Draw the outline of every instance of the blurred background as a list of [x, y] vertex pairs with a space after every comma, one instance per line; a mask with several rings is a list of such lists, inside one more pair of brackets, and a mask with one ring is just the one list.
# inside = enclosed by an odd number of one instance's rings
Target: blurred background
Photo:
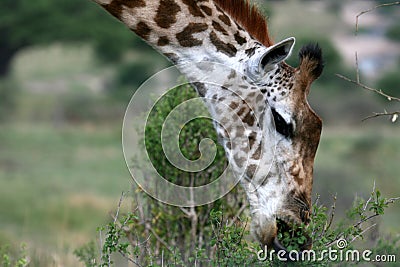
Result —
[[[116, 20], [89, 0], [40, 0], [34, 1], [2, 0], [0, 4], [0, 247], [9, 244], [16, 250], [21, 242], [26, 242], [30, 255], [42, 266], [78, 266], [73, 250], [97, 236], [96, 228], [109, 220], [109, 212], [115, 210], [122, 191], [131, 190], [131, 179], [123, 158], [121, 146], [121, 126], [125, 109], [136, 88], [151, 75], [170, 64]], [[400, 122], [391, 123], [389, 117], [376, 118], [362, 122], [363, 118], [378, 112], [400, 110], [399, 104], [357, 87], [337, 77], [336, 73], [356, 78], [355, 52], [358, 52], [360, 74], [362, 82], [394, 96], [400, 97], [400, 6], [384, 7], [361, 16], [359, 32], [355, 35], [356, 14], [386, 1], [312, 1], [288, 0], [284, 1], [259, 1], [259, 5], [268, 14], [270, 30], [275, 41], [291, 36], [297, 37], [296, 51], [288, 63], [297, 67], [297, 52], [304, 43], [318, 42], [324, 51], [326, 67], [322, 77], [314, 84], [309, 98], [311, 105], [324, 120], [324, 128], [315, 163], [314, 192], [321, 195], [321, 202], [329, 206], [332, 202], [333, 195], [337, 194], [337, 213], [339, 217], [352, 203], [356, 195], [368, 197], [375, 181], [382, 194], [389, 197], [400, 196]], [[400, 204], [392, 206], [382, 218], [375, 233], [399, 235]]]

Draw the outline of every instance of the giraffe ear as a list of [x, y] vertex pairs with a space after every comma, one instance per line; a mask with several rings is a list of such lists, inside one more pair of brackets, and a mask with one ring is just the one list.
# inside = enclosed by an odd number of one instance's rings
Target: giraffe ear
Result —
[[251, 56], [247, 63], [247, 67], [246, 72], [249, 77], [254, 80], [258, 80], [264, 77], [264, 75], [275, 67], [279, 63], [283, 61], [290, 56], [295, 43], [295, 37], [290, 37], [272, 46], [268, 47], [264, 54], [258, 54]]
[[295, 43], [295, 39], [294, 37], [290, 37], [270, 47], [269, 48], [267, 52], [263, 55], [262, 56], [259, 65], [259, 69], [261, 70], [268, 71], [274, 67], [277, 64], [283, 61], [289, 57], [291, 53]]

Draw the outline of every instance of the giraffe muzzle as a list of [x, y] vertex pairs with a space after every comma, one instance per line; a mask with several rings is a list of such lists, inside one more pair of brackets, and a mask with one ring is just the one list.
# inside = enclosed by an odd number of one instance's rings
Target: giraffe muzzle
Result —
[[[305, 237], [306, 241], [300, 246], [299, 251], [296, 251], [296, 253], [290, 253], [291, 251], [286, 248], [281, 242], [278, 237], [278, 235], [276, 236], [275, 237], [272, 244], [272, 248], [274, 249], [276, 253], [280, 252], [280, 258], [284, 258], [288, 261], [298, 261], [302, 259], [302, 255], [303, 251], [308, 250], [310, 250], [312, 246], [312, 239], [308, 234], [302, 233], [300, 234]], [[286, 233], [292, 234], [292, 235], [294, 239], [298, 238], [298, 236], [293, 235], [293, 229], [295, 229], [298, 224], [294, 223], [288, 223], [285, 221], [277, 218], [278, 232], [283, 234]], [[294, 242], [296, 241], [295, 239]]]

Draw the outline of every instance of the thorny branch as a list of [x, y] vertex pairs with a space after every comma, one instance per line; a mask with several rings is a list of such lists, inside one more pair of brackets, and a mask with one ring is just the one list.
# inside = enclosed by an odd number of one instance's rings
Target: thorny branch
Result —
[[[361, 82], [359, 71], [358, 56], [357, 52], [355, 53], [356, 75], [356, 81], [340, 74], [336, 74], [336, 76], [342, 79], [352, 83], [364, 89], [385, 97], [388, 101], [396, 101], [400, 102], [400, 98], [389, 95], [384, 92], [380, 89], [373, 88], [366, 85]], [[390, 3], [386, 3], [375, 6], [367, 10], [362, 11], [356, 15], [355, 31], [355, 35], [357, 35], [359, 30], [359, 18], [365, 14], [373, 11], [380, 8], [389, 6], [400, 5], [400, 1]], [[372, 115], [367, 117], [362, 120], [363, 121], [373, 118], [384, 116], [390, 116], [393, 123], [397, 120], [400, 114], [400, 111], [388, 112], [386, 111], [377, 113], [375, 111]]]
[[353, 80], [347, 77], [340, 74], [336, 74], [337, 78], [338, 77], [354, 84], [361, 87], [366, 90], [371, 91], [375, 93], [385, 97], [386, 98], [390, 101], [399, 101], [400, 103], [400, 98], [391, 96], [383, 92], [382, 90], [378, 89], [372, 88], [360, 82], [360, 80], [359, 76], [357, 76], [357, 80]]
[[[357, 228], [361, 226], [364, 223], [371, 220], [372, 219], [381, 215], [381, 214], [377, 213], [377, 212], [363, 218], [357, 222], [353, 223], [353, 228]], [[364, 213], [368, 211], [368, 207], [371, 201], [373, 200], [373, 196], [376, 194], [375, 189], [376, 191], [376, 185], [374, 180], [374, 183], [372, 191], [370, 196], [366, 202], [365, 203], [362, 209], [362, 213], [364, 216]], [[376, 226], [376, 222], [365, 229], [364, 229], [358, 234], [353, 236], [352, 240], [349, 242], [351, 243], [361, 236], [367, 231]], [[327, 248], [335, 244], [339, 239], [344, 237], [346, 233], [342, 232], [338, 234], [337, 235], [335, 239], [327, 244], [326, 243]], [[400, 200], [400, 197], [394, 197], [396, 198], [391, 198], [385, 199], [385, 201], [383, 205], [386, 205], [391, 204], [399, 200]]]
[[356, 33], [355, 33], [357, 36], [359, 25], [359, 17], [365, 14], [373, 11], [379, 8], [390, 6], [396, 5], [400, 5], [400, 1], [396, 1], [398, 2], [387, 3], [381, 4], [367, 10], [365, 10], [356, 15]]

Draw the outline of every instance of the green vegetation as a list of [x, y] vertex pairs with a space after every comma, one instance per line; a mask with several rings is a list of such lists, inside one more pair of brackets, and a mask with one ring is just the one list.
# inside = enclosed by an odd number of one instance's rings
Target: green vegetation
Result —
[[[268, 254], [256, 244], [247, 240], [248, 235], [246, 215], [232, 221], [226, 218], [224, 209], [211, 209], [208, 220], [213, 229], [210, 241], [211, 254], [203, 247], [197, 247], [185, 259], [179, 250], [171, 250], [169, 246], [164, 246], [161, 253], [150, 254], [159, 248], [149, 239], [136, 240], [137, 234], [141, 232], [140, 226], [137, 222], [141, 216], [138, 210], [117, 217], [100, 230], [105, 231], [105, 238], [101, 248], [101, 258], [99, 251], [94, 248], [95, 243], [91, 242], [74, 251], [74, 253], [86, 267], [105, 266], [115, 266], [114, 257], [117, 252], [126, 260], [141, 266], [163, 266], [168, 265], [191, 266], [195, 264], [205, 264], [209, 266], [307, 266], [329, 266], [334, 262], [338, 264], [348, 262], [344, 256], [341, 260], [338, 255], [348, 255], [346, 252], [359, 251], [359, 262], [364, 263], [365, 259], [361, 257], [363, 251], [370, 250], [369, 258], [374, 260], [376, 255], [393, 255], [397, 258], [400, 245], [400, 237], [387, 238], [368, 235], [367, 231], [376, 226], [372, 218], [383, 215], [389, 204], [394, 203], [396, 199], [384, 198], [379, 191], [374, 188], [368, 199], [356, 198], [351, 208], [347, 210], [345, 219], [335, 222], [336, 198], [330, 210], [317, 202], [313, 206], [310, 225], [306, 226], [302, 225], [294, 227], [291, 231], [284, 234], [279, 233], [279, 238], [288, 251], [299, 251], [306, 239], [304, 234], [313, 237], [313, 250], [315, 256], [309, 258], [301, 258], [307, 256], [299, 256], [301, 260], [296, 262], [291, 262], [282, 261], [277, 255], [268, 250]], [[337, 259], [332, 258], [325, 252], [329, 249], [339, 251], [343, 254], [336, 253]], [[396, 261], [387, 262], [385, 266], [396, 266]], [[292, 254], [292, 259], [297, 254]], [[146, 255], [142, 254], [147, 251]]]
[[97, 52], [98, 57], [106, 61], [118, 61], [124, 52], [128, 49], [139, 46], [143, 49], [148, 49], [133, 35], [129, 33], [128, 29], [122, 27], [119, 23], [90, 1], [83, 1], [75, 0], [61, 1], [43, 0], [32, 2], [28, 2], [21, 0], [3, 0], [0, 4], [0, 36], [2, 36], [0, 43], [0, 76], [4, 76], [8, 73], [11, 61], [18, 52], [27, 47], [41, 45], [58, 42], [89, 42], [93, 44]]
[[120, 132], [116, 126], [112, 131], [107, 126], [85, 127], [62, 127], [58, 129], [48, 125], [21, 124], [17, 125], [2, 125], [0, 133], [0, 149], [8, 153], [0, 153], [0, 212], [1, 216], [0, 225], [0, 236], [5, 235], [4, 239], [0, 238], [0, 246], [7, 244], [17, 244], [23, 241], [27, 243], [27, 249], [32, 258], [36, 257], [45, 258], [55, 253], [65, 253], [64, 262], [68, 259], [67, 254], [78, 244], [87, 240], [99, 223], [107, 219], [107, 212], [111, 209], [116, 197], [129, 186], [129, 178], [120, 149]]

